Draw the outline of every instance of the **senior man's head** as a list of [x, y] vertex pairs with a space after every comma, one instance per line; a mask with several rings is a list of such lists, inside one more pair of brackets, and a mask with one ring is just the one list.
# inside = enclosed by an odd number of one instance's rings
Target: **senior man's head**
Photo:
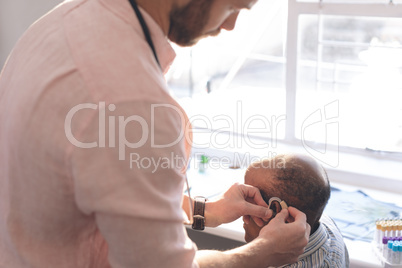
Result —
[[[273, 158], [251, 164], [247, 170], [245, 176], [245, 183], [259, 188], [262, 195], [267, 204], [271, 197], [277, 197], [286, 202], [288, 206], [294, 207], [305, 213], [307, 217], [307, 222], [311, 225], [311, 234], [319, 227], [319, 220], [330, 196], [330, 186], [326, 171], [318, 162], [311, 157], [305, 155], [295, 154], [287, 154], [285, 155], [279, 155]], [[258, 236], [260, 229], [251, 219], [248, 224], [244, 224], [245, 234], [245, 239], [248, 243]], [[279, 210], [279, 204], [272, 206], [273, 210]]]

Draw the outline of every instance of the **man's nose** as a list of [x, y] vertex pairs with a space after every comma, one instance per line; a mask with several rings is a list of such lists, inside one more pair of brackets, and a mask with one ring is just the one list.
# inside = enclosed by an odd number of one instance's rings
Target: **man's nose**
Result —
[[221, 26], [221, 29], [226, 29], [224, 30], [230, 31], [234, 29], [239, 12], [234, 12], [236, 13], [231, 14], [223, 23]]

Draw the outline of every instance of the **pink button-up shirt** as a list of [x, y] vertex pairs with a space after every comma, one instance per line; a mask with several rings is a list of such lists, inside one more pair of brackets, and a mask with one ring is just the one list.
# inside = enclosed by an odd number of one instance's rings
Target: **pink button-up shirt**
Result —
[[181, 208], [185, 169], [189, 151], [188, 140], [184, 130], [188, 127], [188, 120], [183, 110], [168, 94], [163, 74], [174, 58], [175, 54], [160, 28], [146, 12], [142, 11], [151, 33], [162, 68], [158, 66], [146, 41], [136, 16], [127, 0], [72, 0], [62, 4], [31, 26], [19, 41], [10, 56], [0, 76], [0, 268], [33, 267], [95, 267], [198, 267], [194, 259], [196, 247], [186, 235]]

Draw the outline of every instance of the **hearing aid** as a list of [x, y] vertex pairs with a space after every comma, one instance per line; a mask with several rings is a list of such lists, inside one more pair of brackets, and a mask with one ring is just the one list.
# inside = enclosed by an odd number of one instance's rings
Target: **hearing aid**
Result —
[[269, 200], [268, 204], [268, 208], [271, 208], [272, 203], [275, 201], [279, 203], [280, 207], [281, 207], [279, 211], [276, 211], [276, 213], [278, 213], [283, 209], [287, 209], [288, 207], [287, 203], [283, 200], [279, 199], [281, 198], [275, 197], [271, 197]]

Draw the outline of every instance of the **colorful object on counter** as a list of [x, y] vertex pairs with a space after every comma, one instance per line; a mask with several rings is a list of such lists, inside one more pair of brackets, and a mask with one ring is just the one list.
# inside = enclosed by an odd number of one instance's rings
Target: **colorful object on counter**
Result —
[[375, 222], [376, 227], [373, 241], [374, 249], [381, 260], [389, 266], [386, 267], [402, 267], [402, 219], [380, 219]]
[[205, 155], [201, 155], [200, 159], [200, 163], [198, 168], [200, 173], [205, 173], [206, 170], [210, 159], [209, 158], [209, 157]]

